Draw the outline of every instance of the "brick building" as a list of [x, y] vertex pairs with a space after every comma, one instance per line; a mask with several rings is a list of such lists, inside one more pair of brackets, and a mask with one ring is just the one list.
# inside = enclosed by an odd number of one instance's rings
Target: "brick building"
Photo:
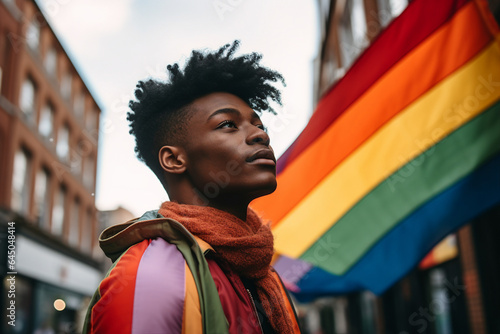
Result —
[[[57, 332], [73, 332], [78, 328], [82, 310], [101, 278], [96, 238], [98, 230], [95, 202], [96, 174], [100, 108], [75, 66], [34, 1], [30, 0], [2, 0], [0, 4], [0, 259], [2, 270], [0, 274], [3, 283], [0, 297], [3, 315], [12, 298], [7, 294], [9, 272], [16, 272], [15, 283], [16, 327], [9, 326], [5, 320], [1, 323], [3, 333], [30, 333], [48, 326]], [[15, 268], [7, 267], [8, 234], [15, 234]], [[15, 232], [8, 233], [8, 226], [15, 226]]]
[[[500, 290], [497, 283], [500, 276], [499, 256], [500, 250], [497, 240], [500, 233], [500, 206], [496, 206], [445, 239], [438, 247], [447, 247], [452, 250], [447, 256], [437, 263], [430, 265], [421, 264], [382, 295], [378, 296], [366, 291], [340, 296], [322, 298], [301, 309], [303, 314], [306, 333], [344, 333], [393, 334], [426, 333], [438, 334], [453, 333], [473, 334], [500, 333], [500, 321], [498, 315], [500, 311]], [[388, 23], [408, 6], [408, 0], [318, 0], [322, 32], [322, 42], [316, 65], [315, 96], [317, 102], [327, 90], [344, 75], [354, 61]], [[500, 1], [490, 0], [490, 6], [498, 22], [500, 18]], [[435, 303], [444, 295], [450, 296], [450, 303], [440, 304]]]

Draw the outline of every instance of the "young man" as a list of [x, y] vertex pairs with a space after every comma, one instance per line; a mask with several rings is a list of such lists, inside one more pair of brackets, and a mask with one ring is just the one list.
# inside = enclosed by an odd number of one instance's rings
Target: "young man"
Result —
[[210, 53], [193, 51], [182, 71], [177, 64], [167, 67], [170, 79], [166, 83], [153, 80], [138, 83], [135, 93], [137, 100], [130, 102], [131, 111], [128, 115], [131, 127], [130, 133], [136, 137], [136, 154], [156, 173], [172, 201], [163, 203], [159, 210], [148, 212], [138, 219], [106, 229], [100, 236], [101, 247], [114, 263], [94, 296], [88, 311], [84, 333], [188, 333], [300, 333], [298, 323], [291, 303], [278, 275], [270, 265], [273, 254], [273, 239], [270, 229], [248, 206], [253, 199], [273, 192], [276, 187], [276, 162], [267, 133], [256, 111], [272, 110], [268, 98], [281, 104], [280, 93], [271, 83], [284, 80], [280, 74], [259, 65], [261, 56], [256, 53], [235, 57], [238, 41]]

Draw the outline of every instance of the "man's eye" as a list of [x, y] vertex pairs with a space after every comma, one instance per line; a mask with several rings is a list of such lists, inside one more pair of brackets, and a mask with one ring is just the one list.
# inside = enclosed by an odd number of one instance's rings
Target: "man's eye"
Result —
[[226, 128], [237, 128], [236, 124], [232, 121], [228, 120], [226, 120], [222, 122], [217, 126], [217, 129]]

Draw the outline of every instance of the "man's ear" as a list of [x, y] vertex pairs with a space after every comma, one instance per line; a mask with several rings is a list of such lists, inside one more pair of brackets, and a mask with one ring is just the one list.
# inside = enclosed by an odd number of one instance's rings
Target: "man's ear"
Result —
[[186, 161], [185, 157], [184, 152], [181, 148], [174, 146], [163, 146], [159, 151], [159, 162], [163, 170], [169, 173], [175, 174], [179, 174], [183, 173], [186, 169]]

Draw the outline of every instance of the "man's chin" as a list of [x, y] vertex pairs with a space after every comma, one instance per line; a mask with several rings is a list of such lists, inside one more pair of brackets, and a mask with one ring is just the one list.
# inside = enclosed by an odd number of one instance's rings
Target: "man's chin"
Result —
[[270, 183], [270, 184], [260, 188], [252, 193], [252, 200], [257, 198], [265, 196], [271, 194], [275, 191], [277, 187], [277, 183], [275, 181], [274, 183]]

